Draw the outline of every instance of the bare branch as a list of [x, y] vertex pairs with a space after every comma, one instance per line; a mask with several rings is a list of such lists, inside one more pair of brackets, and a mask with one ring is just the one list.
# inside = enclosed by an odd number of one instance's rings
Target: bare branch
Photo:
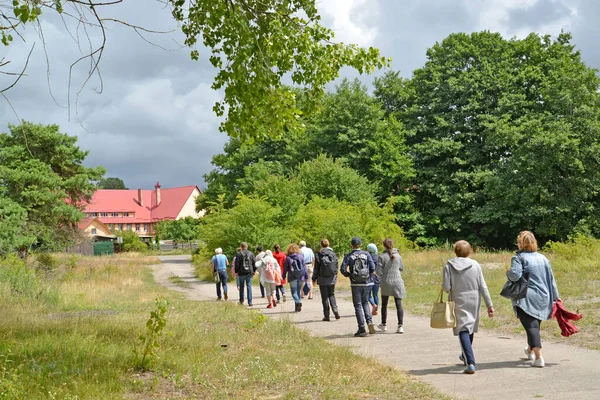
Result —
[[31, 55], [35, 47], [35, 43], [34, 43], [28, 54], [25, 65], [24, 66], [22, 70], [18, 75], [17, 79], [9, 86], [1, 90], [0, 89], [0, 93], [3, 93], [7, 91], [16, 85], [24, 74], [29, 62], [30, 58]]

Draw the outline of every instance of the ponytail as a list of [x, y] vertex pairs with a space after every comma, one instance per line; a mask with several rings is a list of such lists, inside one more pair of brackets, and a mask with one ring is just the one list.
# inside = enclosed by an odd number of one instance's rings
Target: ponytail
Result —
[[386, 250], [388, 250], [389, 253], [392, 260], [396, 259], [395, 258], [395, 254], [393, 254], [393, 240], [390, 238], [386, 238], [383, 242], [383, 244]]

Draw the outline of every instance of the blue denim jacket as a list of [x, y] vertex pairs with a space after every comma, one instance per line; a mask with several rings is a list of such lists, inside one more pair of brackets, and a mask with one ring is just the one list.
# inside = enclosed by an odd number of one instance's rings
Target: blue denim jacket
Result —
[[[553, 303], [560, 297], [553, 274], [549, 260], [543, 255], [537, 252], [527, 252], [523, 251], [519, 253], [523, 259], [525, 264], [524, 270], [529, 273], [529, 283], [526, 297], [518, 300], [512, 300], [513, 308], [519, 307], [527, 314], [540, 320], [549, 320], [552, 311]], [[523, 270], [519, 257], [516, 255], [511, 258], [511, 267], [507, 274], [508, 278], [512, 281], [516, 281], [520, 279]]]

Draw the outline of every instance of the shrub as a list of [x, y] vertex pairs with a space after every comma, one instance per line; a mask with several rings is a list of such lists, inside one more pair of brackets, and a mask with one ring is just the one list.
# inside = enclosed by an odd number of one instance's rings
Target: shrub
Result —
[[40, 287], [39, 279], [33, 269], [28, 266], [21, 260], [14, 256], [11, 256], [4, 259], [0, 260], [0, 284], [8, 288], [11, 295], [15, 295], [16, 294], [31, 298], [35, 297], [39, 293]]
[[56, 270], [58, 266], [58, 261], [49, 253], [45, 252], [41, 252], [36, 255], [37, 267], [39, 271], [48, 272]]
[[135, 232], [126, 230], [124, 231], [117, 231], [115, 235], [123, 237], [123, 243], [122, 247], [124, 252], [145, 252], [148, 250], [148, 246], [143, 242], [141, 240]]
[[543, 250], [552, 254], [557, 257], [572, 261], [576, 260], [581, 261], [586, 260], [595, 261], [600, 259], [600, 239], [599, 239], [579, 234], [570, 238], [566, 243], [549, 241], [544, 247]]

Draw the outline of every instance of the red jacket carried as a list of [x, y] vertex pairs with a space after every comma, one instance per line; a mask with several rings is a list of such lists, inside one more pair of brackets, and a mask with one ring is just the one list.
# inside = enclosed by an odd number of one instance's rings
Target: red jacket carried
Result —
[[551, 317], [556, 317], [558, 323], [561, 330], [561, 336], [567, 337], [580, 331], [576, 327], [570, 322], [571, 320], [576, 321], [582, 318], [584, 316], [581, 314], [577, 314], [570, 312], [566, 310], [562, 301], [559, 300], [554, 303], [552, 312]]

